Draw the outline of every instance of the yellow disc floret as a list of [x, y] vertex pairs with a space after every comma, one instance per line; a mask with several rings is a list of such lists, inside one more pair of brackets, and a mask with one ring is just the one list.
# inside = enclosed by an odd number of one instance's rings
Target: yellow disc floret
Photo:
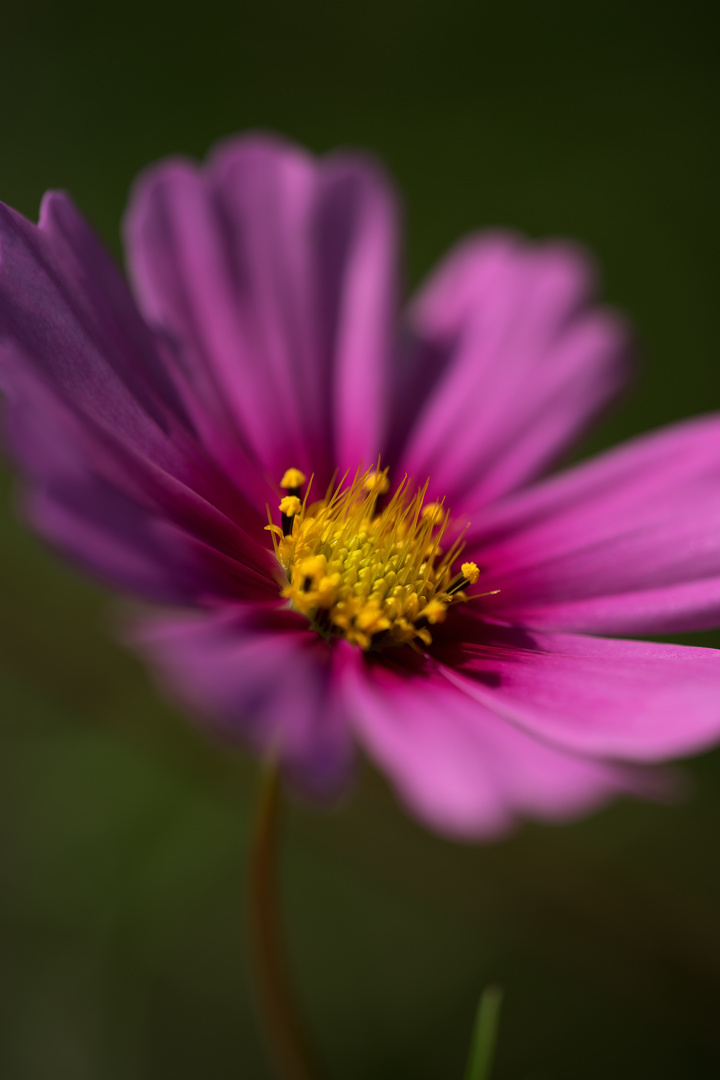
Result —
[[[308, 617], [315, 630], [327, 637], [340, 636], [364, 649], [422, 643], [427, 645], [431, 642], [430, 626], [443, 622], [450, 604], [466, 598], [461, 589], [476, 582], [480, 571], [472, 562], [463, 564], [460, 575], [451, 571], [463, 545], [459, 535], [445, 552], [439, 543], [452, 524], [439, 503], [423, 504], [427, 486], [412, 494], [404, 480], [378, 511], [378, 498], [389, 490], [387, 471], [377, 468], [358, 474], [348, 487], [341, 483], [316, 502], [301, 501], [294, 495], [283, 498], [280, 507], [285, 519], [292, 518], [291, 528], [268, 526], [287, 580], [282, 592], [294, 608]], [[288, 474], [299, 470], [287, 470], [282, 486], [299, 487]]]

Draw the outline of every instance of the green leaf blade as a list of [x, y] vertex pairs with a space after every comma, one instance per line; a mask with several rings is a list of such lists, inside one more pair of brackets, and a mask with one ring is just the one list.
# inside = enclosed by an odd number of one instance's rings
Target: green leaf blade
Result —
[[503, 993], [498, 986], [489, 986], [482, 994], [478, 1007], [469, 1060], [464, 1080], [489, 1080], [495, 1052], [500, 1011]]

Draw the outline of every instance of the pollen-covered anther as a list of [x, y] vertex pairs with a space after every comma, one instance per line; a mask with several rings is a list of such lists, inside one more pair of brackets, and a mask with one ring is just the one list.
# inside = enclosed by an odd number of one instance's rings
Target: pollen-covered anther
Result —
[[280, 512], [290, 517], [294, 517], [302, 509], [302, 504], [299, 498], [295, 496], [284, 496], [279, 505]]
[[434, 624], [444, 621], [447, 613], [447, 604], [437, 599], [433, 599], [420, 611], [420, 616], [428, 622]]
[[299, 490], [306, 481], [306, 476], [300, 469], [294, 468], [288, 468], [284, 474], [280, 482], [280, 487], [284, 489], [294, 491]]
[[367, 473], [363, 481], [363, 489], [368, 492], [378, 495], [385, 494], [389, 490], [390, 484], [386, 470], [374, 470]]
[[[466, 599], [465, 594], [463, 591], [468, 585], [476, 583], [480, 573], [478, 566], [473, 562], [467, 562], [462, 564], [460, 573], [452, 581], [447, 590], [448, 596], [454, 599]], [[492, 595], [495, 593], [488, 593], [480, 595]]]
[[[363, 649], [409, 644], [416, 648], [431, 643], [430, 627], [443, 622], [450, 606], [465, 597], [461, 590], [476, 581], [480, 570], [472, 563], [463, 564], [461, 574], [451, 570], [461, 551], [462, 541], [441, 503], [424, 504], [426, 486], [412, 494], [405, 479], [378, 510], [378, 494], [390, 492], [387, 471], [376, 468], [357, 474], [348, 487], [343, 480], [316, 503], [286, 495], [281, 504], [283, 535], [277, 540], [278, 529], [272, 527], [276, 553], [288, 580], [281, 593], [324, 637], [340, 636]], [[455, 535], [445, 552], [439, 543], [450, 532]]]
[[445, 519], [446, 515], [443, 507], [439, 502], [430, 503], [423, 507], [422, 514], [423, 519], [429, 520], [433, 526], [441, 524]]
[[296, 495], [287, 495], [282, 498], [279, 504], [279, 508], [281, 512], [282, 530], [283, 537], [291, 534], [293, 530], [295, 517], [299, 514], [302, 508], [302, 503]]

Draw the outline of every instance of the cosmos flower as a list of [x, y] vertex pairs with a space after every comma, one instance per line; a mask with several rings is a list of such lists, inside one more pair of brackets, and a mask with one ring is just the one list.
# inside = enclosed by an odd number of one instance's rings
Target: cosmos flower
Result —
[[177, 696], [218, 731], [280, 756], [287, 773], [311, 789], [332, 789], [345, 782], [358, 744], [388, 773], [405, 804], [429, 824], [452, 835], [485, 836], [501, 833], [517, 816], [562, 819], [620, 792], [652, 789], [646, 764], [705, 748], [720, 735], [720, 652], [626, 639], [720, 624], [720, 419], [710, 416], [683, 423], [547, 477], [549, 471], [620, 388], [626, 375], [626, 333], [616, 317], [594, 305], [592, 272], [584, 255], [565, 243], [535, 245], [509, 234], [474, 235], [452, 252], [404, 311], [397, 306], [397, 207], [384, 175], [364, 158], [342, 154], [315, 161], [299, 149], [263, 135], [226, 142], [203, 168], [181, 159], [161, 163], [139, 178], [124, 229], [134, 300], [124, 280], [65, 194], [47, 194], [37, 227], [6, 207], [0, 215], [0, 366], [6, 443], [24, 475], [27, 513], [36, 530], [87, 571], [154, 605], [136, 632], [136, 642]]

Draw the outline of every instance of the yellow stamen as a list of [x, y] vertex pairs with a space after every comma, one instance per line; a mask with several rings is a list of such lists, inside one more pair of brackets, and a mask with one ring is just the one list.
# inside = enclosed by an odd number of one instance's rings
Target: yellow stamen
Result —
[[421, 617], [432, 624], [444, 621], [447, 611], [447, 604], [439, 599], [432, 599], [420, 612]]
[[[464, 563], [461, 575], [451, 569], [462, 549], [462, 539], [439, 502], [423, 506], [427, 485], [412, 495], [405, 479], [378, 512], [377, 496], [390, 490], [387, 471], [377, 468], [356, 475], [348, 487], [343, 480], [316, 503], [302, 502], [294, 495], [285, 496], [279, 505], [284, 516], [283, 530], [271, 529], [277, 556], [288, 579], [282, 593], [295, 609], [306, 615], [315, 629], [326, 637], [340, 636], [364, 649], [411, 644], [415, 649], [431, 644], [430, 627], [443, 622], [451, 604], [466, 598], [459, 590], [476, 582], [480, 571], [474, 563]], [[445, 552], [439, 542], [450, 529], [456, 536]]]
[[430, 520], [432, 525], [440, 525], [444, 520], [446, 515], [441, 503], [434, 502], [426, 505], [422, 511], [422, 517]]
[[279, 486], [284, 489], [294, 489], [299, 488], [306, 482], [306, 476], [302, 471], [296, 468], [289, 468], [284, 474]]
[[388, 491], [390, 486], [387, 471], [372, 470], [365, 474], [362, 486], [364, 490], [372, 493], [376, 495], [384, 494]]
[[279, 506], [280, 512], [289, 517], [293, 517], [302, 509], [302, 504], [299, 498], [295, 496], [286, 496], [281, 499]]

